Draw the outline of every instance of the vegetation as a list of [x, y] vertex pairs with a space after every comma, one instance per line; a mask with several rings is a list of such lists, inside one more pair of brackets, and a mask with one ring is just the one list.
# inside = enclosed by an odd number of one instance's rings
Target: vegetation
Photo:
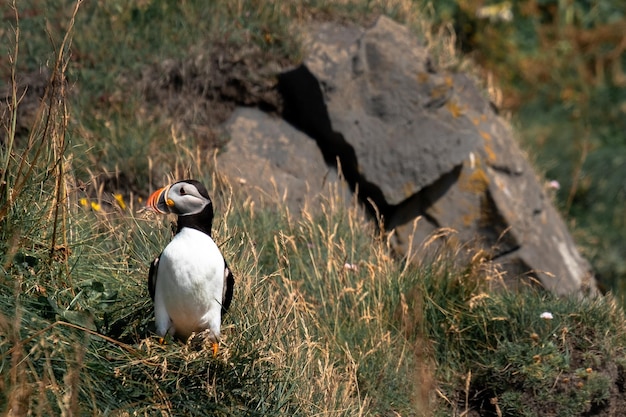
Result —
[[[254, 1], [177, 2], [173, 1], [47, 2], [31, 0], [2, 6], [4, 21], [0, 34], [9, 46], [0, 63], [7, 100], [0, 158], [0, 410], [9, 415], [393, 415], [466, 415], [473, 409], [481, 415], [595, 415], [625, 406], [626, 318], [611, 296], [591, 300], [559, 299], [530, 289], [516, 293], [488, 291], [499, 272], [477, 254], [465, 268], [454, 264], [456, 248], [447, 248], [413, 266], [393, 257], [382, 234], [362, 218], [359, 208], [341, 205], [331, 187], [320, 210], [294, 218], [284, 211], [260, 208], [232, 191], [227, 180], [209, 169], [219, 137], [209, 144], [175, 127], [176, 113], [148, 101], [141, 74], [168, 60], [183, 60], [214, 40], [235, 46], [250, 45], [275, 60], [298, 60], [298, 45], [289, 28], [311, 17], [345, 19], [387, 13], [416, 27], [429, 28], [411, 2], [377, 4], [312, 2], [308, 5]], [[236, 274], [237, 287], [231, 311], [225, 318], [224, 339], [216, 359], [201, 346], [171, 342], [163, 346], [153, 334], [152, 308], [145, 284], [148, 264], [170, 238], [168, 224], [138, 210], [149, 189], [168, 180], [167, 175], [196, 177], [209, 184], [217, 211], [215, 236]], [[22, 82], [32, 74], [42, 74], [45, 82], [29, 119], [21, 113], [29, 101]]]

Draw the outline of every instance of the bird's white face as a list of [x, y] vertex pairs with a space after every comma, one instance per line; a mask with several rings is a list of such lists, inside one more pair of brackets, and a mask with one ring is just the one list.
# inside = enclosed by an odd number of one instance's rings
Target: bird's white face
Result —
[[152, 209], [157, 212], [164, 214], [169, 213], [173, 213], [182, 216], [197, 214], [201, 212], [207, 205], [212, 204], [211, 200], [207, 196], [203, 196], [194, 184], [185, 181], [181, 181], [174, 184], [167, 186], [156, 191], [149, 197], [147, 207]]

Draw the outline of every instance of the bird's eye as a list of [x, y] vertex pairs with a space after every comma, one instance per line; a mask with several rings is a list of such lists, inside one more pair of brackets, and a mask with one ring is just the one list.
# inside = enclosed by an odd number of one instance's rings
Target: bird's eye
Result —
[[181, 187], [179, 192], [181, 196], [182, 195], [185, 195], [186, 193], [185, 189]]

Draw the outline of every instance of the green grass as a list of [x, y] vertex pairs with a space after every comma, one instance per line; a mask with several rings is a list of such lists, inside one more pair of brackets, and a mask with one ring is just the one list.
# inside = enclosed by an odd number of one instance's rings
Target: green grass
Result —
[[[438, 367], [447, 369], [440, 380], [447, 399], [463, 411], [465, 407], [473, 407], [497, 414], [496, 404], [503, 415], [540, 416], [542, 412], [562, 416], [584, 415], [595, 407], [604, 407], [612, 393], [614, 382], [611, 375], [615, 370], [615, 358], [624, 358], [625, 328], [624, 314], [619, 305], [611, 297], [588, 300], [558, 298], [529, 288], [518, 293], [490, 293], [486, 284], [490, 279], [476, 281], [475, 272], [471, 269], [454, 277], [426, 284], [425, 322], [440, 324], [428, 328], [430, 337], [434, 341], [434, 352]], [[459, 375], [465, 376], [466, 387], [459, 390]], [[541, 318], [544, 312], [552, 313], [552, 319]]]
[[[413, 384], [416, 361], [413, 343], [393, 327], [391, 320], [396, 304], [393, 296], [412, 283], [373, 236], [373, 232], [355, 210], [339, 209], [339, 202], [327, 200], [327, 213], [295, 222], [284, 213], [254, 212], [252, 207], [228, 205], [228, 190], [224, 198], [217, 193], [216, 206], [224, 208], [215, 234], [237, 275], [237, 289], [232, 310], [225, 319], [224, 342], [216, 360], [207, 349], [198, 351], [176, 342], [163, 346], [150, 334], [151, 308], [144, 283], [148, 262], [168, 240], [168, 221], [75, 208], [67, 215], [72, 225], [71, 255], [46, 266], [44, 251], [23, 251], [32, 264], [12, 262], [2, 288], [2, 324], [7, 336], [0, 344], [4, 374], [2, 403], [9, 408], [19, 403], [42, 415], [101, 412], [156, 412], [161, 409], [176, 415], [359, 415], [370, 415], [395, 411], [408, 416], [420, 409]], [[344, 269], [345, 261], [358, 265], [358, 272]], [[36, 386], [41, 388], [41, 395], [34, 395]], [[212, 190], [220, 190], [214, 181]]]
[[[429, 27], [410, 3], [312, 2], [308, 6], [257, 2], [174, 2], [167, 1], [82, 3], [70, 37], [71, 2], [49, 5], [35, 0], [19, 4], [20, 49], [16, 51], [12, 30], [3, 31], [15, 64], [1, 70], [17, 78], [47, 62], [50, 77], [69, 81], [49, 89], [28, 138], [18, 137], [12, 126], [17, 112], [9, 111], [8, 144], [0, 148], [3, 180], [0, 197], [0, 411], [17, 415], [211, 415], [292, 416], [465, 415], [472, 408], [486, 415], [533, 416], [546, 409], [559, 416], [584, 415], [605, 406], [626, 366], [625, 316], [610, 296], [592, 300], [560, 299], [530, 289], [515, 293], [490, 291], [493, 282], [499, 282], [499, 272], [477, 255], [469, 266], [454, 265], [458, 248], [447, 248], [411, 266], [394, 256], [383, 235], [363, 218], [359, 208], [344, 205], [330, 185], [319, 210], [296, 217], [278, 209], [259, 207], [232, 191], [227, 179], [212, 171], [213, 157], [197, 139], [172, 131], [172, 120], [144, 103], [141, 90], [131, 88], [138, 73], [164, 59], [179, 59], [216, 38], [238, 45], [252, 43], [278, 59], [298, 60], [298, 39], [290, 35], [290, 24], [303, 24], [311, 16], [358, 20], [381, 11], [408, 22], [413, 27]], [[195, 176], [209, 186], [216, 207], [215, 237], [235, 273], [237, 286], [232, 306], [224, 321], [224, 339], [216, 359], [209, 350], [172, 341], [163, 346], [154, 335], [152, 309], [146, 286], [147, 266], [171, 238], [170, 221], [141, 211], [140, 197], [169, 177]], [[112, 194], [118, 190], [106, 184], [111, 178], [121, 181], [122, 173], [127, 177], [123, 205]], [[443, 62], [452, 63], [454, 52], [447, 43], [431, 44]], [[552, 321], [539, 318], [545, 310], [554, 314]], [[434, 43], [430, 32], [422, 36]]]

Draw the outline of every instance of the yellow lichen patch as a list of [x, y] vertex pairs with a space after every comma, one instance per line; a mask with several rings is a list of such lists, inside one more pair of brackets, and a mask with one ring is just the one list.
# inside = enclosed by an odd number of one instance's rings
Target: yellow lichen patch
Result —
[[442, 97], [446, 96], [449, 91], [449, 87], [445, 85], [438, 85], [432, 89], [430, 93], [430, 97], [433, 99], [438, 99]]
[[[463, 192], [478, 196], [481, 199], [486, 192], [490, 182], [484, 170], [483, 170], [480, 158], [477, 157], [475, 161], [475, 165], [472, 169], [467, 162], [462, 171], [458, 181], [459, 190]], [[460, 219], [464, 227], [468, 227], [477, 222], [481, 221], [483, 214], [480, 207], [469, 200], [467, 200], [468, 205], [464, 207], [463, 214]]]
[[485, 192], [489, 186], [489, 179], [485, 171], [481, 168], [480, 161], [479, 161], [474, 169], [470, 173], [466, 173], [467, 170], [463, 170], [459, 179], [459, 188], [463, 191], [467, 191], [478, 194], [481, 194]]
[[446, 76], [445, 79], [445, 83], [448, 87], [452, 87], [454, 84], [454, 80], [452, 76]]
[[467, 213], [462, 216], [462, 221], [464, 226], [467, 227], [471, 226], [472, 224], [476, 222], [476, 220], [480, 218], [480, 216], [478, 212], [470, 212], [472, 213]]
[[446, 104], [446, 107], [450, 112], [454, 118], [456, 118], [460, 116], [463, 112], [461, 106], [458, 105], [455, 101], [451, 100]]
[[429, 77], [428, 73], [422, 72], [421, 72], [417, 74], [417, 79], [420, 84], [423, 84], [429, 81]]
[[484, 140], [485, 144], [484, 145], [484, 149], [487, 156], [487, 159], [489, 163], [493, 163], [497, 160], [496, 155], [492, 147], [492, 139], [491, 135], [487, 132], [481, 130], [479, 133]]
[[496, 161], [496, 155], [495, 153], [489, 144], [486, 143], [484, 148], [487, 155], [488, 162], [492, 163]]
[[472, 123], [476, 126], [478, 126], [480, 123], [480, 119], [477, 117], [473, 117], [472, 119]]
[[416, 188], [414, 183], [409, 181], [404, 183], [402, 189], [403, 187], [403, 192], [406, 198], [414, 194], [415, 192], [415, 188]]

